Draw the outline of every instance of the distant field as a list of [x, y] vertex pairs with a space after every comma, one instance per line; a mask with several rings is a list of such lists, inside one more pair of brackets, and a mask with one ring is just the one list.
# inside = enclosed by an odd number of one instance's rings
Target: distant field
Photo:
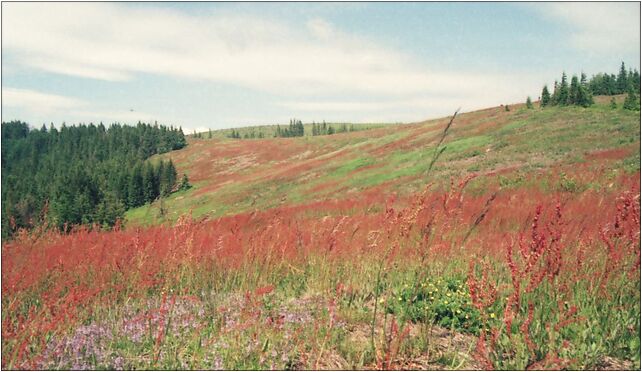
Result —
[[[254, 137], [246, 139], [259, 139], [262, 134], [264, 138], [272, 138], [275, 136], [277, 129], [277, 125], [261, 125], [257, 126], [250, 126], [235, 128], [216, 130], [211, 131], [213, 139], [227, 138], [231, 137], [232, 131], [238, 132], [243, 139], [247, 135], [249, 138], [253, 133]], [[326, 123], [327, 127], [331, 127], [335, 130], [359, 131], [377, 128], [389, 125], [396, 125], [391, 123]], [[312, 123], [305, 123], [304, 126], [305, 136], [312, 136]], [[209, 131], [204, 132], [199, 132], [203, 139], [209, 139]], [[288, 128], [288, 123], [278, 125], [283, 129]], [[194, 136], [193, 132], [186, 135]]]

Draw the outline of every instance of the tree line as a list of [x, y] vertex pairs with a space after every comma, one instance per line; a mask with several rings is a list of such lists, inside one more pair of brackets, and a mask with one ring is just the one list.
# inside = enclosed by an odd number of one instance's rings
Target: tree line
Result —
[[281, 129], [280, 125], [277, 125], [277, 129], [275, 133], [274, 137], [300, 137], [304, 136], [304, 127], [301, 121], [296, 119], [291, 119], [287, 128]]
[[[588, 80], [586, 74], [582, 73], [579, 78], [573, 74], [569, 85], [567, 74], [563, 71], [560, 81], [555, 81], [552, 95], [546, 85], [543, 87], [540, 99], [540, 103], [541, 107], [554, 106], [568, 106], [573, 105], [585, 107], [589, 107], [594, 103], [593, 98], [594, 95], [617, 95], [626, 93], [627, 97], [624, 104], [624, 109], [639, 110], [638, 98], [640, 94], [640, 73], [636, 70], [627, 70], [625, 65], [622, 61], [618, 75], [613, 74], [599, 73]], [[532, 106], [528, 104], [530, 97], [527, 100], [527, 106]]]
[[114, 124], [106, 128], [103, 124], [68, 126], [63, 123], [59, 130], [53, 126], [31, 129], [23, 121], [2, 122], [2, 181], [2, 237], [10, 236], [17, 228], [30, 228], [37, 224], [47, 224], [64, 230], [75, 224], [97, 224], [110, 227], [123, 217], [126, 209], [136, 207], [177, 190], [176, 169], [171, 161], [154, 164], [147, 160], [150, 156], [182, 148], [187, 144], [181, 128], [139, 123], [135, 126]]

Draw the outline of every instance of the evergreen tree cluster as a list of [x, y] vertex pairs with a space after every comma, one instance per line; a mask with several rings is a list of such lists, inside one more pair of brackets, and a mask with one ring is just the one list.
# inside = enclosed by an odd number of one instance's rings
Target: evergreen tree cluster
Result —
[[300, 137], [304, 136], [304, 127], [301, 121], [296, 119], [291, 119], [288, 128], [282, 129], [277, 125], [277, 130], [274, 137]]
[[148, 161], [142, 161], [136, 162], [131, 170], [124, 170], [119, 176], [119, 181], [116, 190], [118, 199], [122, 202], [129, 208], [134, 208], [156, 200], [160, 196], [168, 196], [175, 189], [177, 178], [177, 173], [174, 165], [170, 158], [169, 162], [160, 161], [159, 164], [155, 165]]
[[541, 107], [552, 106], [568, 106], [573, 105], [585, 107], [588, 107], [594, 103], [592, 93], [587, 82], [586, 75], [582, 72], [580, 79], [575, 75], [572, 76], [570, 85], [569, 85], [566, 73], [562, 73], [561, 82], [555, 81], [553, 93], [551, 96], [546, 85], [542, 90]]
[[233, 129], [230, 134], [227, 135], [228, 138], [240, 139], [242, 138], [247, 139], [264, 138], [265, 136], [263, 132], [259, 131], [257, 135], [256, 131], [253, 129], [248, 133], [247, 131], [242, 137], [240, 133], [240, 132]]
[[111, 226], [122, 216], [127, 208], [138, 206], [172, 190], [176, 181], [176, 170], [171, 162], [154, 166], [144, 160], [153, 155], [179, 149], [186, 145], [182, 128], [177, 128], [139, 123], [135, 126], [114, 124], [106, 128], [103, 124], [95, 125], [61, 126], [59, 130], [52, 125], [49, 129], [44, 126], [39, 130], [30, 129], [26, 123], [14, 121], [3, 124], [1, 132], [2, 144], [1, 168], [2, 172], [2, 236], [7, 237], [17, 228], [28, 228], [40, 223], [46, 223], [60, 228], [77, 224], [97, 224]]
[[622, 61], [618, 75], [612, 74], [600, 73], [592, 77], [589, 83], [590, 91], [595, 95], [615, 95], [627, 93], [631, 85], [636, 94], [640, 95], [640, 73], [636, 70], [627, 70], [625, 65]]
[[583, 72], [578, 80], [577, 75], [573, 75], [569, 84], [566, 73], [563, 73], [560, 81], [555, 81], [552, 96], [550, 93], [547, 86], [544, 86], [541, 95], [541, 107], [574, 105], [585, 107], [593, 105], [593, 95], [617, 95], [626, 93], [627, 97], [625, 103], [625, 108], [635, 110], [639, 110], [639, 104], [636, 103], [640, 93], [640, 73], [636, 70], [627, 70], [623, 61], [618, 74], [597, 73], [589, 81]]
[[[345, 123], [334, 126], [323, 121], [322, 123], [313, 122], [312, 125], [311, 132], [312, 136], [331, 135], [336, 133], [351, 132], [355, 131], [354, 125]], [[278, 124], [272, 137], [301, 137], [305, 135], [305, 131], [304, 126], [301, 120], [291, 119], [288, 128], [283, 128]], [[227, 138], [240, 139], [246, 139], [265, 138], [265, 134], [260, 128], [257, 132], [254, 128], [242, 134], [239, 130], [233, 129], [227, 134]]]
[[330, 126], [327, 125], [325, 121], [321, 123], [317, 124], [313, 121], [312, 128], [312, 135], [315, 136], [332, 134], [334, 133], [334, 129]]
[[354, 131], [354, 126], [351, 124], [349, 128], [345, 123], [341, 124], [336, 131], [332, 125], [327, 125], [325, 121], [323, 121], [322, 124], [317, 124], [313, 122], [312, 127], [312, 136], [325, 135], [331, 135], [335, 133], [341, 133], [350, 132]]

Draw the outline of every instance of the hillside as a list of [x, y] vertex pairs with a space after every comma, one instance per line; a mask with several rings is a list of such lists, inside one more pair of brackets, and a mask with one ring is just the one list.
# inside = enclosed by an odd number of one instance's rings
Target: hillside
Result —
[[608, 99], [599, 98], [592, 108], [562, 107], [528, 110], [518, 104], [459, 114], [445, 137], [432, 173], [427, 170], [449, 118], [315, 137], [255, 139], [190, 139], [187, 148], [155, 156], [153, 161], [170, 158], [194, 186], [155, 203], [129, 211], [125, 225], [108, 230], [77, 227], [66, 233], [42, 228], [18, 231], [13, 239], [2, 243], [2, 367], [6, 369], [246, 370], [443, 369], [640, 369], [640, 113], [609, 108]]
[[[173, 221], [183, 214], [190, 212], [194, 218], [215, 217], [253, 210], [261, 210], [282, 205], [303, 204], [315, 201], [359, 196], [364, 191], [409, 194], [421, 189], [429, 182], [446, 181], [472, 174], [484, 176], [473, 181], [468, 190], [479, 189], [542, 172], [564, 172], [572, 175], [582, 168], [585, 173], [580, 177], [600, 177], [606, 167], [639, 171], [639, 113], [622, 110], [610, 110], [607, 97], [597, 97], [598, 104], [588, 109], [572, 107], [527, 110], [523, 105], [511, 105], [510, 111], [497, 107], [458, 115], [445, 141], [446, 148], [431, 176], [424, 173], [434, 153], [437, 140], [449, 118], [436, 119], [414, 124], [392, 125], [355, 132], [315, 137], [254, 139], [189, 139], [189, 147], [161, 156], [173, 159], [180, 174], [186, 172], [194, 188], [178, 193], [162, 202], [167, 213], [162, 217], [159, 202], [129, 211], [126, 216], [128, 225], [137, 225]], [[531, 182], [539, 182], [543, 188], [557, 187], [546, 177]], [[581, 183], [587, 185], [598, 180], [582, 179]], [[618, 101], [621, 106], [625, 96], [619, 96]]]

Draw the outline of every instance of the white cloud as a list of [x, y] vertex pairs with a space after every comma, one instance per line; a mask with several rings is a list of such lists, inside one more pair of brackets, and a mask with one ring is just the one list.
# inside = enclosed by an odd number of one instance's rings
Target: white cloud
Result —
[[133, 79], [136, 73], [148, 73], [200, 80], [231, 83], [253, 89], [281, 95], [300, 95], [350, 93], [389, 96], [412, 96], [420, 94], [452, 94], [483, 89], [499, 81], [503, 82], [502, 90], [514, 95], [509, 76], [483, 76], [452, 71], [436, 71], [416, 62], [412, 57], [368, 40], [344, 33], [322, 19], [312, 19], [299, 25], [284, 25], [275, 21], [254, 17], [215, 13], [192, 15], [150, 7], [139, 8], [105, 3], [9, 3], [3, 5], [3, 47], [27, 65], [51, 72], [111, 81]]
[[15, 110], [30, 112], [34, 119], [34, 123], [41, 122], [49, 122], [56, 118], [60, 118], [60, 121], [77, 122], [100, 122], [111, 123], [116, 121], [124, 123], [151, 122], [158, 120], [165, 124], [173, 124], [168, 120], [162, 120], [158, 115], [137, 111], [125, 109], [102, 107], [80, 99], [76, 98], [30, 90], [7, 87], [2, 87], [2, 105], [3, 110], [19, 112]]
[[566, 2], [564, 3], [541, 3], [533, 6], [539, 9], [548, 17], [557, 19], [571, 26], [573, 32], [569, 36], [573, 46], [581, 50], [602, 53], [639, 53], [640, 43], [640, 2]]
[[[356, 121], [365, 122], [390, 122], [403, 121], [407, 122], [423, 120], [431, 116], [443, 116], [451, 114], [459, 107], [464, 112], [495, 106], [501, 103], [512, 104], [517, 101], [498, 101], [494, 94], [488, 94], [484, 88], [476, 92], [465, 92], [457, 94], [449, 94], [427, 95], [405, 98], [397, 98], [382, 100], [348, 100], [344, 101], [328, 100], [308, 100], [286, 101], [280, 102], [279, 105], [297, 113], [301, 113], [306, 117], [319, 118], [331, 118], [335, 120], [342, 120], [346, 114], [359, 113]], [[533, 91], [539, 88], [539, 83], [526, 81], [526, 85], [534, 87]], [[490, 92], [501, 87], [490, 85], [486, 86]], [[524, 94], [520, 93], [520, 102]], [[537, 98], [537, 95], [532, 95], [532, 98]]]
[[40, 112], [47, 112], [59, 110], [66, 110], [81, 107], [86, 104], [83, 101], [73, 98], [57, 95], [44, 93], [26, 89], [6, 88], [2, 88], [2, 105], [9, 107], [27, 108], [33, 111]]

